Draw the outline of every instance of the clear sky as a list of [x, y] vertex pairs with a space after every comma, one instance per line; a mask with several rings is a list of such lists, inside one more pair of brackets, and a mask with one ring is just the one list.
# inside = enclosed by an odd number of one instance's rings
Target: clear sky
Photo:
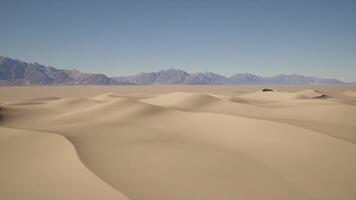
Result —
[[294, 73], [327, 77], [333, 77], [348, 81], [356, 81], [356, 0], [230, 0], [141, 0], [56, 0], [0, 0], [0, 55], [7, 56], [30, 62], [36, 62], [61, 68], [75, 68], [85, 72], [102, 73], [112, 76], [132, 74], [143, 71], [155, 71], [172, 67], [185, 70], [189, 72], [208, 71], [229, 75], [246, 72], [264, 76], [269, 76], [284, 73]]

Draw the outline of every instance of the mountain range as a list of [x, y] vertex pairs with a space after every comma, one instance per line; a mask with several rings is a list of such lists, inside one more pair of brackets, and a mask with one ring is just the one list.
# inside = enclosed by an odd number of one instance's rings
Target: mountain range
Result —
[[345, 83], [336, 79], [323, 78], [299, 75], [297, 74], [285, 74], [269, 77], [263, 77], [248, 73], [238, 73], [229, 77], [224, 76], [210, 72], [200, 73], [188, 73], [184, 71], [176, 69], [172, 69], [161, 70], [157, 72], [141, 73], [132, 76], [110, 77], [103, 74], [84, 73], [77, 70], [72, 70], [58, 69], [50, 66], [46, 66], [36, 63], [29, 63], [7, 57], [0, 56], [0, 85], [6, 86], [11, 85], [184, 85], [225, 85], [229, 84], [233, 85], [244, 84], [278, 84], [301, 85], [322, 85], [341, 84]]

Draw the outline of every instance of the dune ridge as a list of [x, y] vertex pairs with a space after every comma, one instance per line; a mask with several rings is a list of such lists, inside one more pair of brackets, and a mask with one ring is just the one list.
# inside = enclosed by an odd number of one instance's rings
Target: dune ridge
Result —
[[109, 186], [90, 171], [83, 165], [77, 156], [73, 146], [62, 136], [55, 134], [50, 134], [43, 132], [15, 129], [4, 128], [0, 127], [0, 152], [1, 170], [0, 195], [2, 199], [103, 199], [123, 200], [127, 199], [123, 194]]
[[[0, 161], [7, 164], [0, 168], [0, 177], [6, 177], [0, 184], [0, 199], [22, 199], [26, 196], [38, 199], [122, 199], [144, 200], [169, 199], [173, 200], [194, 199], [214, 200], [222, 199], [356, 199], [356, 182], [354, 178], [356, 174], [356, 138], [355, 133], [356, 107], [342, 102], [341, 97], [330, 95], [325, 98], [328, 93], [303, 89], [292, 92], [279, 91], [267, 92], [256, 91], [223, 93], [212, 90], [201, 92], [179, 90], [172, 92], [138, 92], [133, 95], [126, 93], [105, 92], [83, 96], [46, 96], [37, 98], [2, 101], [0, 113]], [[45, 192], [30, 183], [41, 184]], [[26, 170], [19, 174], [15, 168]]]

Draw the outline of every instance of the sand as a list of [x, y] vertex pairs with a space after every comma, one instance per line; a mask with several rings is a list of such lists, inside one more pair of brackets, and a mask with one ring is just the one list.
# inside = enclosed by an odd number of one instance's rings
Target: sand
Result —
[[285, 200], [289, 199], [308, 200], [347, 200], [356, 199], [356, 86], [268, 86], [275, 91], [267, 92], [260, 91], [267, 86], [128, 86], [108, 87], [90, 86], [60, 87], [0, 87], [0, 199], [77, 199], [186, 200]]

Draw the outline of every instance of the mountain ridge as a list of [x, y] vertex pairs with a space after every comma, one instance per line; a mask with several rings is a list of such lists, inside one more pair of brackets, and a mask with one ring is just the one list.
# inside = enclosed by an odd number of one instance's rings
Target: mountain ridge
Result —
[[110, 77], [103, 74], [87, 73], [81, 72], [77, 70], [59, 69], [51, 66], [47, 66], [36, 63], [29, 63], [7, 57], [0, 56], [0, 86], [23, 85], [236, 85], [269, 84], [304, 85], [323, 85], [346, 84], [338, 79], [328, 78], [322, 78], [314, 76], [307, 76], [295, 74], [284, 74], [268, 77], [263, 77], [248, 73], [237, 73], [229, 77], [211, 72], [205, 72], [189, 73], [182, 70], [171, 68], [154, 72], [142, 72], [134, 75], [128, 76]]

